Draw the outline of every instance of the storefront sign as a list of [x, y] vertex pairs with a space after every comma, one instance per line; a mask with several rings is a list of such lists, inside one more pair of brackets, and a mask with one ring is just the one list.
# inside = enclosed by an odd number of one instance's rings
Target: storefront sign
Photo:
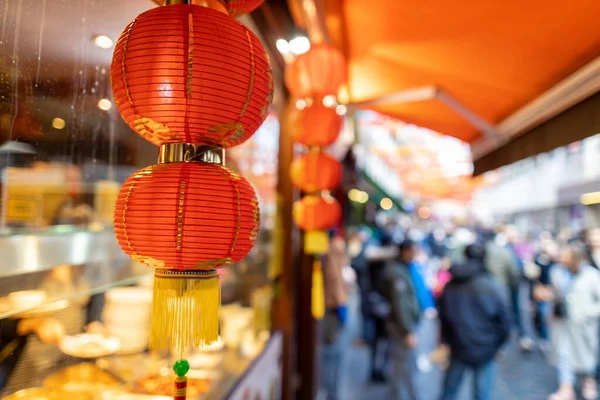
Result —
[[279, 400], [281, 396], [282, 368], [281, 364], [283, 344], [283, 336], [281, 332], [275, 332], [266, 345], [264, 350], [258, 357], [245, 375], [231, 394], [227, 399], [232, 400]]

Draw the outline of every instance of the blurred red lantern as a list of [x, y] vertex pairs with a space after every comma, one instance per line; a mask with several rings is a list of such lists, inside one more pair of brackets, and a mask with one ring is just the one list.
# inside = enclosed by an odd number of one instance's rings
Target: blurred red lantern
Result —
[[336, 95], [340, 86], [347, 80], [347, 65], [343, 54], [337, 49], [330, 45], [322, 43], [313, 45], [308, 52], [298, 56], [291, 65], [286, 69], [285, 82], [291, 94], [298, 98], [303, 98], [314, 97], [318, 99], [327, 95]]
[[337, 114], [335, 109], [323, 106], [321, 102], [314, 102], [311, 106], [301, 110], [294, 110], [292, 113], [291, 132], [292, 140], [303, 145], [310, 147], [316, 146], [323, 147], [330, 145], [336, 140], [340, 132], [342, 124], [342, 117]]
[[333, 197], [327, 196], [314, 196], [310, 195], [302, 198], [294, 203], [293, 210], [293, 217], [295, 224], [305, 231], [322, 231], [330, 229], [334, 227], [339, 223], [341, 216], [341, 208], [338, 202]]
[[132, 129], [154, 144], [185, 143], [212, 145], [228, 148], [241, 143], [250, 137], [263, 122], [272, 99], [273, 81], [270, 63], [265, 50], [258, 38], [247, 28], [232, 18], [213, 9], [194, 5], [173, 5], [151, 9], [134, 19], [123, 32], [116, 44], [111, 69], [112, 88], [119, 112]]
[[230, 15], [237, 16], [244, 14], [249, 13], [253, 11], [261, 5], [265, 0], [220, 0], [227, 9]]
[[342, 175], [342, 167], [338, 160], [331, 156], [318, 150], [312, 150], [293, 161], [291, 166], [290, 173], [293, 184], [304, 192], [311, 193], [334, 189], [339, 185]]
[[208, 270], [228, 265], [244, 258], [253, 247], [259, 227], [259, 209], [255, 191], [243, 177], [217, 164], [182, 162], [161, 164], [144, 168], [133, 175], [126, 181], [119, 194], [114, 216], [114, 225], [119, 243], [123, 250], [133, 258], [152, 267], [176, 269]]

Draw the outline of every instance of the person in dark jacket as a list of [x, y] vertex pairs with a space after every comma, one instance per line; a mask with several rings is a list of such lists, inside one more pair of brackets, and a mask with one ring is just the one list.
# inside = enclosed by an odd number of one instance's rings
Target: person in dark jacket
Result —
[[441, 399], [446, 400], [456, 399], [464, 373], [471, 370], [474, 374], [474, 398], [480, 400], [488, 400], [492, 398], [492, 389], [495, 376], [495, 356], [509, 337], [511, 325], [509, 308], [501, 287], [493, 277], [487, 273], [484, 264], [485, 248], [478, 244], [472, 244], [465, 249], [466, 263], [451, 267], [452, 279], [445, 288], [439, 303], [439, 312], [442, 334], [442, 341], [450, 348], [451, 360], [445, 377]]
[[370, 331], [368, 335], [368, 340], [371, 350], [371, 380], [375, 382], [385, 382], [384, 370], [386, 370], [389, 356], [389, 344], [387, 334], [385, 327], [385, 321], [389, 314], [389, 305], [382, 296], [382, 282], [386, 265], [389, 261], [393, 259], [396, 253], [396, 249], [393, 245], [391, 236], [382, 233], [380, 240], [373, 239], [366, 245], [365, 254], [368, 268], [369, 284], [366, 302], [366, 311], [365, 316]]
[[[414, 259], [416, 251], [416, 244], [410, 240], [405, 240], [399, 246], [399, 254], [396, 260], [387, 263], [382, 278], [382, 294], [390, 306], [390, 312], [386, 321], [386, 325], [391, 347], [392, 373], [388, 378], [390, 393], [389, 399], [401, 399], [422, 400], [422, 392], [417, 388], [418, 372], [416, 349], [417, 345], [417, 332], [420, 315], [420, 308], [410, 271], [410, 265]], [[404, 391], [409, 397], [403, 396]]]

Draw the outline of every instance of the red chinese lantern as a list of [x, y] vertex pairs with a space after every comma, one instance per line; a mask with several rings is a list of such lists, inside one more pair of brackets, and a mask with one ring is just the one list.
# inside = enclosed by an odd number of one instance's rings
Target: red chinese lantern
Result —
[[130, 177], [120, 191], [114, 217], [117, 238], [124, 251], [152, 267], [168, 267], [182, 270], [193, 269], [212, 269], [228, 265], [244, 258], [253, 246], [258, 232], [259, 218], [258, 203], [255, 192], [245, 178], [217, 164], [184, 162], [161, 164], [144, 168]]
[[[155, 348], [177, 348], [202, 345], [217, 340], [219, 319], [218, 315], [219, 287], [215, 269], [242, 260], [253, 247], [259, 228], [259, 213], [258, 202], [254, 190], [243, 177], [217, 164], [190, 162], [175, 162], [146, 167], [134, 174], [126, 181], [119, 194], [114, 216], [114, 224], [117, 238], [122, 249], [134, 259], [156, 269], [156, 282], [158, 289], [174, 290], [181, 294], [175, 298], [166, 299], [160, 298], [162, 290], [155, 291], [155, 305], [166, 300], [172, 307], [154, 307], [152, 326], [151, 346]], [[187, 312], [198, 316], [198, 333], [178, 332], [175, 336], [173, 328]], [[192, 285], [201, 290], [186, 290]]]
[[331, 156], [318, 150], [313, 150], [294, 160], [291, 166], [290, 173], [293, 184], [304, 192], [311, 193], [334, 189], [339, 185], [342, 175], [342, 167], [338, 160]]
[[295, 110], [292, 112], [291, 135], [293, 141], [309, 147], [317, 146], [321, 147], [325, 147], [333, 143], [337, 138], [341, 129], [342, 123], [342, 117], [337, 114], [334, 108], [328, 108], [323, 106], [322, 102], [314, 101], [312, 105], [302, 110]]
[[218, 146], [228, 148], [244, 142], [258, 129], [265, 117], [272, 98], [273, 84], [271, 68], [267, 54], [259, 39], [247, 28], [236, 20], [213, 9], [191, 5], [170, 5], [149, 10], [132, 21], [121, 35], [116, 44], [111, 69], [112, 88], [119, 112], [131, 128], [148, 140], [158, 145], [173, 143], [189, 143]]
[[324, 231], [333, 228], [338, 224], [341, 217], [341, 208], [338, 202], [333, 197], [327, 196], [313, 196], [309, 195], [295, 202], [293, 208], [293, 218], [295, 223], [304, 231]]
[[230, 15], [234, 16], [238, 16], [244, 14], [249, 13], [253, 11], [261, 5], [265, 0], [220, 0], [227, 9]]
[[324, 43], [312, 45], [308, 52], [298, 56], [286, 71], [285, 82], [292, 95], [298, 98], [304, 98], [313, 97], [319, 99], [327, 95], [336, 95], [340, 86], [347, 80], [347, 67], [345, 59], [342, 53], [334, 47]]

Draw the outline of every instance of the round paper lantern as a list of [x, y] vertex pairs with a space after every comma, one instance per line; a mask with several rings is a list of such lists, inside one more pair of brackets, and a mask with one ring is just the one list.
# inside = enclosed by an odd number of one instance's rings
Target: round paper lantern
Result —
[[244, 177], [217, 164], [183, 162], [161, 164], [144, 168], [130, 177], [120, 190], [114, 216], [114, 224], [117, 238], [122, 249], [133, 258], [152, 267], [182, 270], [208, 270], [228, 265], [244, 258], [253, 247], [259, 228], [259, 209], [255, 191]]
[[314, 196], [306, 196], [294, 203], [293, 210], [293, 217], [295, 224], [305, 231], [320, 231], [327, 230], [334, 227], [338, 224], [341, 217], [341, 208], [338, 202], [333, 197], [327, 196]]
[[293, 184], [304, 192], [313, 193], [334, 189], [339, 185], [342, 175], [342, 167], [338, 160], [331, 156], [318, 150], [314, 151], [310, 151], [295, 160], [291, 166], [290, 173]]
[[194, 5], [172, 5], [152, 9], [140, 15], [129, 24], [116, 43], [111, 70], [112, 89], [120, 113], [131, 128], [148, 140], [157, 145], [172, 143], [189, 143], [218, 146], [228, 148], [241, 143], [250, 137], [263, 122], [272, 99], [273, 83], [271, 67], [265, 50], [258, 38], [247, 28], [232, 18], [213, 9]]
[[230, 15], [237, 16], [244, 14], [249, 13], [253, 11], [261, 5], [265, 0], [220, 0], [227, 9]]
[[333, 143], [337, 138], [340, 132], [342, 124], [342, 117], [338, 115], [333, 108], [327, 108], [320, 102], [315, 101], [311, 106], [301, 110], [294, 109], [291, 114], [291, 135], [293, 141], [309, 147], [317, 146], [320, 147], [325, 147]]
[[333, 46], [326, 44], [317, 44], [311, 46], [309, 51], [298, 56], [286, 71], [285, 82], [292, 95], [298, 98], [303, 98], [314, 97], [319, 99], [324, 96], [329, 95], [336, 95], [340, 86], [347, 80], [347, 67], [345, 59], [342, 53]]

